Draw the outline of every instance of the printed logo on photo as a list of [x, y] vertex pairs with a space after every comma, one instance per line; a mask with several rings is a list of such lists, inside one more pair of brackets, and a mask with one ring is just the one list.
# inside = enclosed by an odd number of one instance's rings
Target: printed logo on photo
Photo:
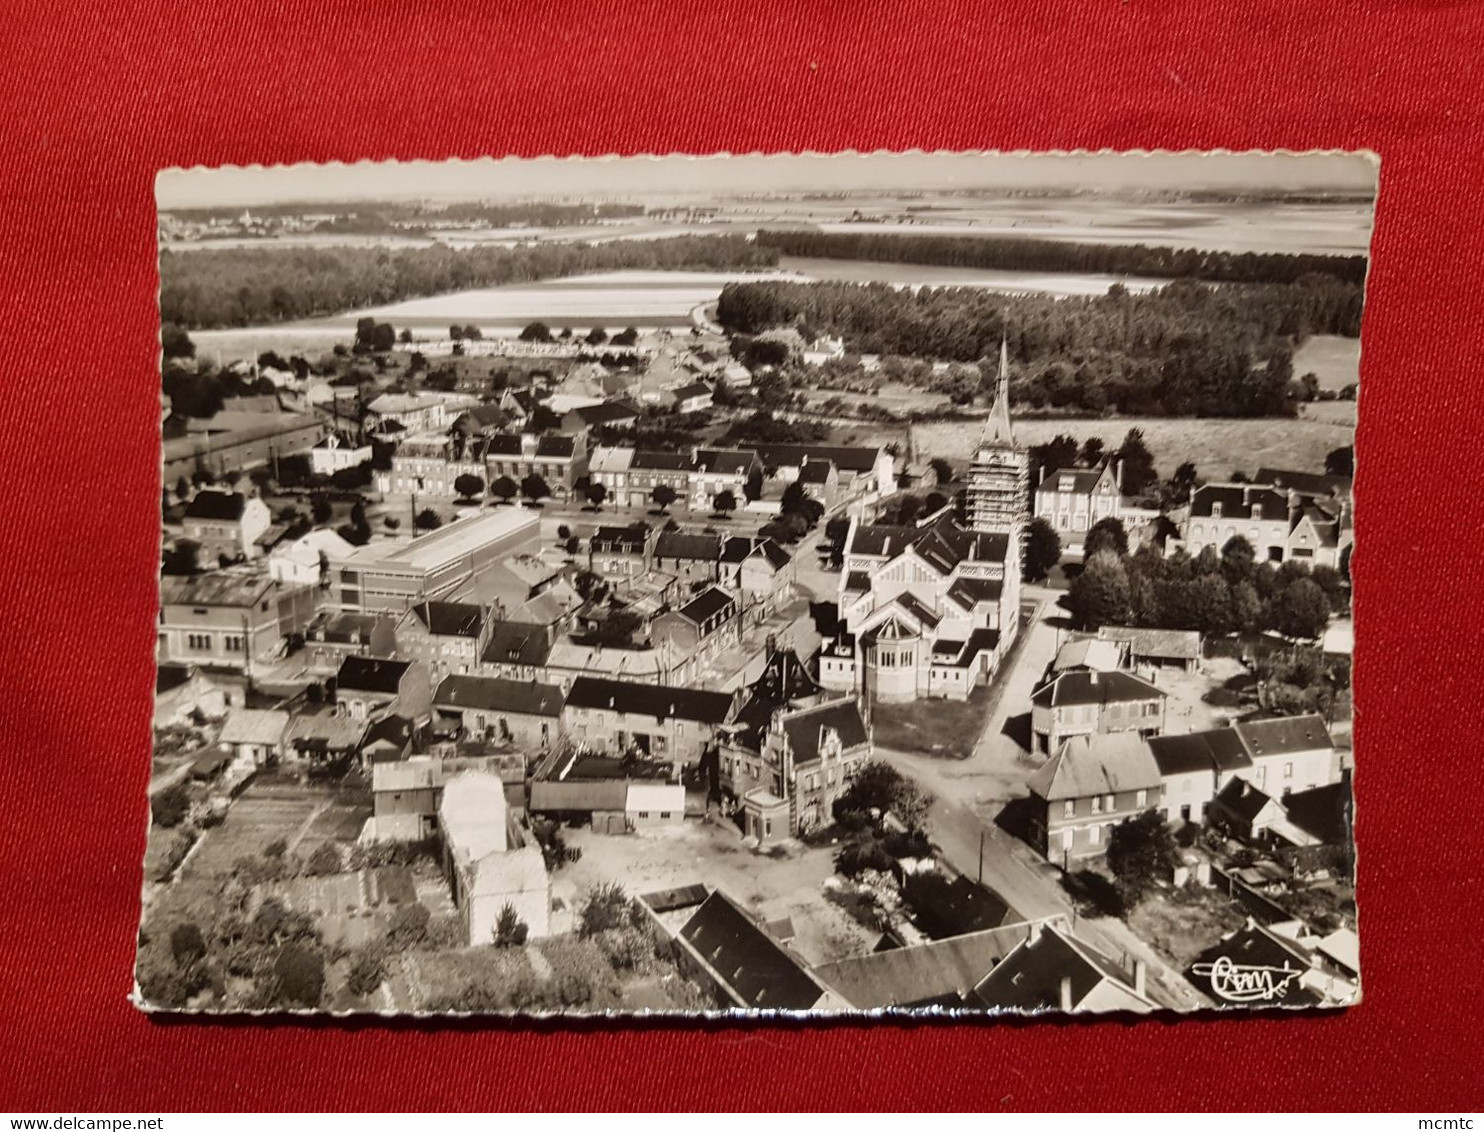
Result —
[[1230, 958], [1223, 956], [1210, 963], [1200, 963], [1192, 966], [1192, 973], [1209, 980], [1212, 993], [1228, 1002], [1241, 1003], [1273, 1001], [1285, 997], [1289, 987], [1303, 972], [1286, 964], [1281, 967], [1236, 964]]

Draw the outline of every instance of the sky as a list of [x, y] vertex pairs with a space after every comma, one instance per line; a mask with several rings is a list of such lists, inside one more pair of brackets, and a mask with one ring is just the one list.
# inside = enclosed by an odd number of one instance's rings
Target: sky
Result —
[[916, 153], [795, 154], [691, 157], [553, 158], [436, 162], [378, 163], [173, 169], [157, 174], [156, 197], [160, 210], [299, 202], [414, 199], [431, 200], [508, 200], [552, 197], [666, 199], [727, 196], [769, 192], [815, 192], [903, 190], [1086, 189], [1102, 190], [1209, 189], [1375, 190], [1378, 165], [1373, 154], [1193, 153], [1044, 154]]

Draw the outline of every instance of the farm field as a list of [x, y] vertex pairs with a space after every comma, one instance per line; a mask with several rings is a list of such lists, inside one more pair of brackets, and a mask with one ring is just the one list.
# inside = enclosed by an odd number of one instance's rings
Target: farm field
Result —
[[[1099, 419], [1017, 420], [1014, 427], [1018, 441], [1029, 446], [1046, 442], [1059, 434], [1070, 434], [1080, 441], [1097, 436], [1109, 449], [1117, 447], [1131, 428], [1141, 428], [1161, 476], [1168, 476], [1181, 462], [1192, 461], [1202, 479], [1222, 480], [1238, 469], [1250, 474], [1262, 466], [1321, 471], [1327, 452], [1353, 442], [1353, 425], [1324, 420], [1267, 418], [1245, 419], [1127, 418]], [[970, 458], [984, 428], [981, 420], [920, 424], [913, 429], [918, 451], [962, 461]]]
[[1360, 339], [1328, 335], [1316, 335], [1309, 338], [1293, 355], [1293, 372], [1297, 377], [1312, 372], [1318, 379], [1320, 388], [1337, 390], [1359, 381], [1360, 351]]
[[1032, 292], [1064, 297], [1103, 295], [1114, 282], [1122, 282], [1131, 292], [1142, 293], [1167, 284], [1169, 280], [1107, 274], [1042, 273], [951, 267], [876, 261], [785, 256], [780, 259], [780, 268], [811, 280], [830, 280], [865, 283], [878, 282], [900, 287], [966, 287], [1011, 293]]

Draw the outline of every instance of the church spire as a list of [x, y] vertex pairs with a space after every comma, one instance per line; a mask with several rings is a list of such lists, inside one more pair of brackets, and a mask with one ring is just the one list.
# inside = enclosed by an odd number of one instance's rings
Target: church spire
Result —
[[1008, 357], [1007, 338], [1002, 336], [995, 400], [987, 420], [981, 444], [1014, 447], [1014, 439], [1011, 427], [1008, 375]]

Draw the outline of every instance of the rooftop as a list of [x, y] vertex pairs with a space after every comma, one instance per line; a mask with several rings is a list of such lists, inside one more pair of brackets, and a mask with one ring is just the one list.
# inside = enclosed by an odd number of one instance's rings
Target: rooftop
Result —
[[771, 937], [734, 902], [718, 890], [713, 892], [686, 922], [678, 934], [716, 971], [741, 1006], [755, 1010], [805, 1010], [815, 1006], [825, 994], [824, 988], [810, 976], [802, 963]]
[[336, 675], [336, 691], [366, 691], [387, 694], [396, 694], [400, 689], [402, 679], [414, 662], [357, 656], [345, 656]]
[[445, 678], [438, 688], [434, 700], [435, 706], [447, 708], [467, 708], [556, 717], [560, 714], [565, 699], [559, 686], [535, 681], [521, 681], [492, 677], [453, 675]]
[[567, 706], [581, 709], [610, 710], [662, 719], [670, 716], [717, 725], [724, 720], [731, 706], [732, 696], [726, 693], [580, 675], [574, 681], [568, 695]]
[[210, 490], [203, 490], [198, 492], [185, 509], [184, 516], [188, 519], [203, 519], [219, 521], [240, 521], [248, 500], [242, 493], [232, 493]]
[[1033, 695], [1032, 704], [1042, 707], [1057, 707], [1145, 701], [1165, 698], [1167, 694], [1154, 685], [1130, 673], [1120, 671], [1100, 672], [1081, 669], [1062, 672]]
[[410, 539], [374, 541], [344, 557], [334, 559], [334, 563], [353, 568], [369, 568], [380, 567], [430, 571], [514, 534], [524, 534], [533, 539], [539, 538], [540, 512], [521, 508], [503, 508], [458, 520], [431, 533]]
[[1054, 801], [1141, 790], [1158, 789], [1161, 784], [1160, 769], [1151, 752], [1148, 743], [1134, 732], [1080, 735], [1068, 739], [1057, 753], [1031, 777], [1028, 784], [1032, 793], [1047, 801]]
[[275, 585], [272, 579], [258, 574], [219, 571], [192, 576], [162, 576], [160, 580], [161, 605], [175, 605], [253, 607], [266, 598]]

